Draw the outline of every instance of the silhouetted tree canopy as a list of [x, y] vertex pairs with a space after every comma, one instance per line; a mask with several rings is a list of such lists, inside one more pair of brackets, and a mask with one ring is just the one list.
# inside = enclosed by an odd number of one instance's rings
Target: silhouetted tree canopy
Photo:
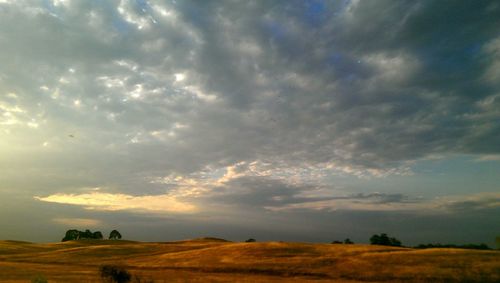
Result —
[[93, 239], [103, 239], [103, 234], [99, 231], [97, 231], [93, 233]]
[[330, 243], [332, 244], [342, 244], [342, 241], [335, 240]]
[[72, 229], [67, 231], [63, 239], [62, 240], [63, 242], [72, 240], [76, 240], [79, 239], [79, 231], [74, 229]]
[[74, 229], [72, 229], [67, 231], [63, 239], [62, 240], [63, 242], [67, 241], [85, 239], [103, 239], [103, 234], [99, 231], [93, 232], [93, 233], [89, 230], [81, 231]]
[[248, 239], [244, 242], [250, 243], [248, 242], [256, 242], [256, 240], [252, 238]]
[[354, 242], [353, 242], [348, 238], [347, 237], [344, 241], [344, 244], [354, 244]]
[[400, 246], [403, 244], [398, 239], [391, 237], [387, 237], [389, 236], [385, 233], [383, 233], [379, 235], [376, 234], [374, 235], [370, 238], [370, 242], [372, 245], [376, 245], [395, 246]]
[[122, 238], [121, 234], [116, 230], [114, 230], [110, 232], [109, 239], [115, 240], [120, 239]]

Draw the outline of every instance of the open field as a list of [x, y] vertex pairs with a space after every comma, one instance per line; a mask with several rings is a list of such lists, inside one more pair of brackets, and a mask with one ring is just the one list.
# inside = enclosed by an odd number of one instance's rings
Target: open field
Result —
[[0, 241], [0, 282], [28, 282], [38, 275], [42, 275], [50, 282], [101, 282], [98, 271], [100, 266], [106, 264], [118, 264], [125, 267], [133, 275], [138, 275], [144, 280], [159, 282], [356, 282], [360, 281], [369, 282], [500, 282], [500, 252], [452, 249], [434, 249], [418, 250], [407, 248], [361, 245], [289, 243], [279, 242], [243, 243], [229, 242], [210, 238], [186, 241], [157, 243], [103, 240], [99, 241], [89, 240], [42, 244], [12, 241]]

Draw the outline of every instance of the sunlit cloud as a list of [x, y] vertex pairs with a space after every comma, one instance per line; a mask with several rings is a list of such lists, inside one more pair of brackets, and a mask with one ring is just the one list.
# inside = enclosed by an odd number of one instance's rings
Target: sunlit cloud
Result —
[[96, 227], [102, 225], [102, 221], [96, 219], [80, 218], [55, 218], [51, 220], [56, 223], [68, 226], [77, 227]]
[[95, 191], [95, 192], [80, 194], [56, 194], [45, 197], [34, 197], [35, 199], [46, 202], [83, 206], [85, 209], [110, 211], [129, 210], [162, 213], [188, 213], [196, 211], [196, 207], [192, 204], [179, 201], [175, 196], [165, 195], [133, 196], [124, 194], [120, 194], [104, 193]]

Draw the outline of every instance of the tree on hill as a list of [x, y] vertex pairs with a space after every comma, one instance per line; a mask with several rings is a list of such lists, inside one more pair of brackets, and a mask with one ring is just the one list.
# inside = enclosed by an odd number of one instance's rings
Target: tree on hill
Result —
[[344, 241], [344, 244], [354, 244], [354, 242], [353, 242], [348, 238], [347, 237]]
[[252, 238], [248, 239], [244, 242], [250, 243], [248, 242], [256, 242], [256, 240]]
[[93, 233], [93, 239], [97, 239], [102, 240], [103, 238], [103, 234], [99, 231], [97, 231]]
[[100, 231], [92, 232], [91, 231], [87, 229], [86, 231], [80, 231], [75, 229], [71, 229], [66, 232], [65, 236], [62, 240], [63, 242], [68, 241], [86, 239], [103, 239], [103, 235]]
[[83, 233], [82, 231], [80, 237], [82, 239], [91, 239], [93, 238], [93, 234], [90, 230], [86, 229]]
[[72, 229], [67, 231], [63, 239], [62, 238], [62, 242], [74, 240], [78, 240], [80, 235], [78, 230], [74, 229]]
[[398, 239], [391, 237], [387, 237], [389, 236], [385, 233], [383, 233], [379, 235], [376, 234], [374, 235], [370, 238], [370, 242], [372, 245], [376, 245], [395, 246], [400, 246], [403, 244]]
[[110, 232], [109, 239], [112, 240], [118, 240], [122, 238], [121, 234], [116, 230], [114, 230]]

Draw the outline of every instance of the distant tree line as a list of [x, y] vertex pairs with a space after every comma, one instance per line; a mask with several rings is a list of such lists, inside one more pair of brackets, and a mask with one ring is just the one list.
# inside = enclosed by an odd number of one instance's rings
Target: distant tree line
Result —
[[[92, 232], [90, 230], [80, 231], [75, 229], [71, 229], [67, 231], [63, 239], [62, 238], [62, 242], [76, 240], [91, 239], [102, 240], [103, 236], [102, 232], [98, 231]], [[112, 240], [121, 239], [122, 237], [120, 233], [116, 230], [112, 230], [108, 238]]]
[[487, 245], [483, 243], [479, 244], [467, 244], [463, 245], [447, 244], [436, 243], [434, 244], [430, 243], [428, 244], [421, 244], [415, 247], [415, 248], [419, 249], [434, 248], [451, 248], [470, 249], [487, 250], [491, 250], [491, 248]]
[[[489, 246], [483, 243], [479, 244], [468, 244], [460, 245], [450, 244], [432, 243], [427, 244], [421, 244], [413, 247], [418, 249], [435, 248], [454, 248], [467, 249], [488, 250], [492, 250]], [[385, 232], [380, 234], [375, 234], [369, 239], [371, 244], [374, 245], [394, 246], [401, 247], [403, 242], [393, 237], [389, 237]], [[348, 238], [343, 241], [344, 242], [336, 240], [331, 243], [333, 244], [353, 244], [353, 242]], [[500, 249], [500, 235], [496, 239], [497, 248]]]
[[336, 240], [332, 241], [332, 244], [354, 244], [354, 242], [353, 242], [348, 238], [347, 237], [344, 241], [340, 241]]

